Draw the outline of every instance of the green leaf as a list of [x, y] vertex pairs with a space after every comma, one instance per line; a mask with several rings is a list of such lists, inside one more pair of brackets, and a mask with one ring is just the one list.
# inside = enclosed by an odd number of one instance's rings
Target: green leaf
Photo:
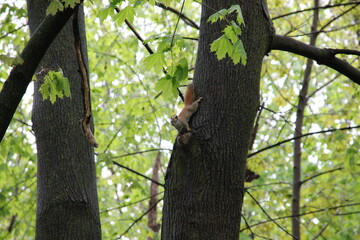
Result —
[[76, 4], [79, 4], [80, 2], [80, 0], [64, 0], [64, 5], [67, 9], [67, 7], [74, 8]]
[[159, 0], [159, 2], [164, 4], [165, 6], [169, 6], [172, 1], [173, 0]]
[[241, 40], [238, 40], [233, 46], [233, 52], [229, 55], [232, 59], [235, 65], [241, 61], [242, 64], [245, 65], [247, 61], [247, 55], [244, 48], [243, 44]]
[[151, 5], [155, 5], [155, 0], [148, 0], [148, 1]]
[[175, 80], [175, 79], [168, 75], [166, 75], [166, 76], [158, 80], [155, 87], [155, 90], [163, 92], [162, 93], [162, 95], [164, 98], [175, 97], [178, 95], [178, 91], [177, 88], [179, 87], [180, 83], [176, 81]]
[[133, 6], [136, 7], [143, 4], [144, 0], [134, 0], [136, 1], [131, 1], [133, 2]]
[[46, 11], [46, 15], [54, 15], [59, 11], [63, 11], [64, 9], [64, 5], [58, 0], [52, 0], [48, 7], [47, 7]]
[[219, 21], [217, 20], [221, 20], [225, 17], [228, 12], [226, 9], [222, 9], [217, 12], [213, 14], [208, 18], [207, 22], [209, 22], [213, 23]]
[[176, 69], [174, 75], [176, 81], [180, 83], [182, 81], [187, 79], [188, 77], [188, 62], [186, 58], [182, 58], [181, 60], [180, 58], [178, 65], [177, 63]]
[[236, 17], [237, 22], [239, 25], [243, 24], [245, 25], [244, 19], [242, 13], [241, 9], [239, 5], [233, 5], [228, 9], [228, 13], [231, 13], [235, 11], [237, 12], [237, 19]]
[[61, 69], [60, 68], [58, 72], [53, 71], [49, 71], [47, 75], [44, 78], [44, 83], [40, 86], [39, 91], [41, 94], [43, 98], [43, 100], [48, 99], [49, 99], [52, 104], [54, 104], [57, 98], [63, 98], [64, 94], [67, 97], [71, 97], [70, 87], [69, 80], [65, 77], [64, 77]]
[[127, 6], [118, 13], [116, 15], [114, 18], [114, 21], [117, 21], [118, 23], [122, 23], [126, 20], [129, 20], [127, 21], [132, 22], [134, 18], [135, 14], [135, 11], [133, 6]]
[[233, 44], [239, 40], [239, 36], [241, 32], [241, 30], [239, 26], [233, 21], [232, 20], [232, 24], [227, 26], [223, 31], [225, 34], [225, 35]]
[[232, 52], [233, 50], [232, 44], [230, 42], [228, 38], [224, 35], [221, 36], [221, 37], [216, 40], [211, 44], [211, 49], [210, 47], [211, 52], [215, 52], [217, 56], [218, 59], [220, 60], [226, 57], [227, 52], [228, 54]]
[[165, 57], [163, 53], [159, 52], [152, 54], [147, 57], [143, 60], [145, 64], [148, 68], [154, 68], [156, 72], [158, 72], [162, 70], [165, 64]]
[[20, 56], [15, 57], [7, 56], [9, 55], [0, 54], [0, 61], [7, 65], [12, 66], [20, 65], [23, 64], [24, 61], [23, 60]]
[[241, 9], [239, 5], [233, 5], [228, 9], [223, 9], [210, 16], [207, 20], [213, 23], [219, 20], [221, 20], [229, 14], [236, 12], [237, 14], [236, 18], [236, 22], [232, 21], [224, 28], [223, 32], [224, 34], [212, 43], [210, 48], [212, 52], [216, 52], [217, 57], [219, 60], [224, 58], [227, 54], [233, 60], [234, 64], [241, 62], [242, 64], [246, 64], [247, 57], [244, 48], [242, 41], [239, 37], [242, 32], [240, 26], [241, 24], [245, 24], [242, 14]]
[[100, 22], [103, 22], [107, 17], [112, 15], [114, 14], [114, 10], [113, 7], [107, 6], [109, 7], [104, 8], [99, 11], [98, 16], [100, 20]]

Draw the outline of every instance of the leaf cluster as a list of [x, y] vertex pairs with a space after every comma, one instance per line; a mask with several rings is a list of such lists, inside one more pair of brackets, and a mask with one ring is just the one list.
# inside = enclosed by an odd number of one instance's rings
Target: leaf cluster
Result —
[[50, 70], [44, 78], [44, 83], [42, 83], [39, 89], [40, 94], [41, 93], [43, 100], [49, 99], [52, 104], [54, 104], [57, 98], [70, 97], [71, 97], [71, 94], [69, 80], [68, 78], [64, 77], [61, 69], [60, 68], [57, 72], [55, 71]]
[[[222, 35], [211, 44], [210, 50], [216, 53], [218, 60], [225, 58], [227, 54], [232, 60], [234, 64], [242, 63], [244, 65], [246, 64], [247, 56], [244, 47], [243, 43], [240, 38], [242, 31], [240, 26], [245, 25], [244, 19], [242, 15], [241, 9], [239, 5], [233, 5], [228, 9], [222, 9], [213, 14], [208, 18], [208, 22], [214, 23], [225, 19], [228, 23], [223, 32], [224, 34]], [[236, 13], [236, 20], [227, 20], [231, 13]]]

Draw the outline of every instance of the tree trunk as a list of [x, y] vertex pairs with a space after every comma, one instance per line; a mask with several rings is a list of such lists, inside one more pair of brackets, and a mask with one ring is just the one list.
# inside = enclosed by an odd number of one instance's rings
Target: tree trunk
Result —
[[[267, 52], [272, 34], [272, 28], [269, 20], [265, 15], [263, 1], [205, 0], [202, 4], [202, 14], [200, 30], [200, 36], [194, 82], [197, 97], [204, 97], [190, 125], [194, 132], [179, 135], [175, 143], [166, 176], [165, 192], [162, 227], [162, 239], [167, 240], [188, 239], [226, 240], [238, 239], [244, 190], [244, 178], [249, 141], [256, 113], [259, 106], [259, 87], [261, 67], [263, 57]], [[248, 57], [246, 66], [234, 65], [230, 59], [218, 61], [214, 53], [210, 53], [210, 44], [220, 36], [226, 22], [211, 24], [207, 22], [208, 17], [216, 11], [227, 8], [234, 4], [240, 4], [244, 17], [246, 25], [241, 36]], [[189, 143], [183, 142], [184, 138], [189, 138]]]
[[[38, 71], [43, 73], [37, 76], [38, 80], [35, 83], [33, 113], [32, 120], [36, 139], [38, 159], [37, 192], [36, 239], [54, 240], [59, 239], [101, 239], [101, 234], [96, 185], [96, 180], [93, 148], [83, 135], [79, 122], [84, 113], [84, 107], [81, 86], [81, 79], [75, 54], [72, 22], [69, 21], [50, 47], [39, 66]], [[53, 106], [47, 99], [43, 101], [39, 91], [45, 73], [49, 70], [57, 70], [60, 66], [65, 76], [70, 80], [71, 98], [58, 99]], [[28, 0], [29, 27], [32, 34], [45, 15], [46, 8], [50, 1], [44, 0]], [[80, 7], [79, 14], [80, 35], [82, 40], [83, 52], [86, 56], [86, 46], [83, 10]]]
[[[292, 209], [292, 215], [297, 217], [292, 217], [292, 230], [293, 240], [301, 240], [300, 221], [300, 203], [301, 195], [300, 197], [301, 189], [301, 157], [302, 147], [301, 145], [302, 139], [299, 137], [302, 136], [302, 129], [303, 125], [305, 108], [307, 104], [308, 98], [307, 94], [308, 92], [311, 74], [313, 63], [313, 59], [307, 59], [306, 70], [305, 68], [304, 77], [302, 83], [302, 87], [299, 94], [299, 99], [297, 107], [295, 126], [294, 136], [295, 138], [293, 147], [294, 151], [293, 162], [293, 174]], [[314, 9], [311, 31], [313, 34], [310, 35], [310, 45], [315, 47], [316, 39], [319, 33], [316, 33], [317, 29], [319, 15], [319, 0], [314, 0]]]

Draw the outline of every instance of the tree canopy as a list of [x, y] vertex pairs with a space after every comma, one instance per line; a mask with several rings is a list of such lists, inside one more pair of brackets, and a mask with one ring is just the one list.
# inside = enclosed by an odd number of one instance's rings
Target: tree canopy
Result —
[[[337, 239], [357, 239], [360, 235], [359, 160], [360, 96], [356, 69], [360, 66], [359, 53], [360, 31], [359, 2], [345, 1], [328, 1], [314, 8], [312, 1], [296, 1], [278, 0], [268, 2], [269, 17], [273, 22], [277, 36], [272, 44], [272, 51], [264, 58], [261, 76], [260, 104], [254, 134], [254, 140], [248, 155], [247, 167], [261, 176], [246, 185], [240, 232], [241, 239], [288, 239], [290, 234], [292, 213], [293, 146], [299, 100], [307, 65], [307, 57], [330, 52], [337, 57], [335, 62], [324, 62], [320, 57], [311, 69], [301, 132], [301, 180], [300, 217], [302, 238], [313, 239], [319, 237]], [[180, 0], [116, 1], [84, 1], [93, 117], [95, 128], [94, 134], [99, 146], [95, 151], [98, 185], [98, 192], [103, 239], [144, 239], [148, 236], [159, 240], [159, 234], [154, 231], [154, 225], [148, 226], [149, 201], [152, 194], [151, 187], [155, 159], [160, 160], [157, 196], [157, 215], [150, 215], [161, 225], [161, 216], [164, 176], [177, 132], [168, 121], [182, 106], [181, 94], [193, 76], [197, 49], [201, 2]], [[35, 226], [36, 172], [36, 150], [31, 120], [32, 90], [30, 86], [13, 117], [0, 146], [0, 239], [13, 239], [20, 236], [24, 239], [33, 239]], [[21, 66], [20, 54], [29, 40], [25, 1], [9, 1], [0, 5], [0, 37], [1, 41], [0, 60], [0, 89], [8, 77], [12, 66]], [[217, 56], [231, 57], [230, 51], [225, 51], [224, 43], [219, 40], [212, 48]], [[302, 52], [300, 42], [307, 46], [315, 30], [317, 37], [315, 45], [306, 53]], [[53, 0], [47, 12], [50, 17], [61, 9], [62, 3]], [[234, 64], [246, 64], [246, 55], [242, 52], [232, 58]], [[318, 21], [316, 30], [312, 29], [314, 10], [318, 10]], [[67, 95], [55, 95], [56, 90], [46, 101]], [[244, 18], [245, 27], [248, 21]], [[231, 43], [237, 43], [235, 38]]]

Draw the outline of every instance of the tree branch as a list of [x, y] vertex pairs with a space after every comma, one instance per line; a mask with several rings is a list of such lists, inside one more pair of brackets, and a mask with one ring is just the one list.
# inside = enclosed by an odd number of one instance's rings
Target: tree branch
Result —
[[[356, 203], [345, 204], [331, 207], [329, 207], [325, 208], [308, 212], [303, 213], [296, 215], [292, 215], [284, 216], [267, 220], [262, 221], [251, 225], [249, 227], [251, 228], [260, 225], [270, 222], [271, 222], [274, 220], [278, 220], [285, 219], [289, 218], [302, 216], [316, 213], [321, 212], [332, 210], [340, 208], [348, 207], [352, 206], [356, 206], [360, 205], [360, 202]], [[245, 228], [240, 229], [240, 233], [241, 232], [245, 230], [249, 228], [247, 227], [243, 227]], [[336, 214], [335, 216], [337, 216]]]
[[125, 234], [129, 232], [132, 227], [138, 222], [146, 215], [154, 208], [155, 208], [158, 203], [164, 199], [162, 198], [160, 199], [152, 206], [146, 211], [142, 214], [127, 228], [120, 236], [115, 239], [121, 239]]
[[164, 187], [164, 184], [161, 183], [146, 176], [145, 175], [138, 172], [134, 170], [119, 163], [115, 161], [112, 161], [112, 163], [131, 172], [148, 180], [149, 180], [154, 183], [160, 186]]
[[[121, 209], [129, 206], [134, 205], [138, 203], [144, 202], [144, 201], [148, 200], [154, 196], [150, 196], [145, 198], [144, 198], [140, 200], [133, 202], [126, 203], [122, 205], [116, 207], [108, 208], [100, 212], [100, 214], [101, 214], [115, 210]], [[157, 196], [161, 194], [164, 193], [163, 191], [158, 193], [155, 195]]]
[[128, 156], [140, 154], [149, 152], [158, 151], [172, 151], [172, 149], [160, 148], [154, 148], [156, 149], [151, 149], [140, 151], [129, 153], [117, 156], [112, 157], [111, 159], [116, 159]]
[[346, 76], [354, 82], [360, 85], [360, 71], [345, 61], [335, 57], [334, 53], [327, 49], [321, 49], [301, 42], [296, 40], [289, 37], [274, 34], [273, 40], [271, 44], [270, 49], [275, 50], [279, 50], [291, 52], [314, 60], [319, 64], [325, 65], [333, 69]]
[[321, 6], [322, 7], [317, 7], [309, 8], [292, 12], [285, 14], [277, 16], [273, 18], [272, 19], [272, 20], [276, 20], [283, 17], [289, 16], [295, 14], [304, 12], [308, 11], [312, 11], [318, 9], [324, 9], [336, 7], [340, 6], [353, 5], [359, 5], [360, 3], [360, 2], [356, 1], [357, 2], [352, 2], [337, 4]]
[[302, 181], [301, 180], [301, 185], [310, 180], [317, 177], [322, 175], [325, 174], [341, 170], [343, 169], [343, 167], [340, 167], [326, 171], [318, 173]]
[[344, 127], [345, 128], [331, 129], [314, 132], [307, 133], [300, 136], [295, 137], [281, 141], [277, 143], [273, 144], [259, 150], [248, 155], [247, 158], [253, 157], [255, 155], [259, 153], [272, 148], [283, 144], [287, 142], [292, 141], [296, 139], [312, 135], [324, 133], [331, 132], [349, 130], [359, 128], [360, 128], [360, 125], [356, 125], [358, 126]]
[[321, 235], [325, 230], [328, 226], [329, 224], [328, 223], [326, 224], [325, 225], [319, 232], [320, 233], [318, 233], [311, 239], [313, 240], [317, 239], [320, 235], [321, 237]]
[[157, 2], [154, 4], [159, 7], [169, 11], [177, 15], [188, 25], [198, 30], [199, 30], [199, 26], [192, 20], [182, 13], [171, 7], [167, 6], [162, 3]]
[[331, 52], [333, 55], [340, 54], [355, 55], [360, 56], [360, 51], [347, 49], [336, 49], [328, 48], [327, 50]]
[[274, 220], [276, 219], [271, 218], [268, 214], [262, 207], [259, 202], [255, 199], [256, 198], [251, 195], [253, 194], [249, 194], [251, 193], [245, 189], [245, 191], [254, 201], [259, 207], [262, 211], [269, 219], [271, 221], [276, 225], [283, 231], [290, 236], [291, 236], [296, 239], [298, 238], [294, 236], [285, 229]]
[[[141, 36], [136, 30], [130, 22], [126, 19], [125, 20], [126, 25], [131, 29], [131, 30], [135, 35], [137, 38], [144, 46], [150, 54], [154, 54], [154, 52], [151, 48], [148, 43], [146, 43], [144, 39]], [[180, 97], [184, 102], [184, 97], [179, 88], [177, 89]], [[118, 13], [120, 13], [120, 9], [117, 7], [115, 7], [115, 11]], [[166, 73], [167, 73], [165, 69], [163, 69], [164, 74], [166, 75]], [[155, 98], [155, 99], [163, 93], [161, 92]]]
[[3, 138], [13, 116], [29, 84], [30, 83], [38, 65], [45, 54], [50, 45], [74, 12], [74, 8], [67, 8], [63, 11], [57, 12], [54, 16], [50, 15], [46, 16], [34, 33], [25, 47], [20, 56], [24, 62], [23, 64], [13, 67], [9, 75], [7, 80], [6, 80], [0, 93], [0, 143]]

